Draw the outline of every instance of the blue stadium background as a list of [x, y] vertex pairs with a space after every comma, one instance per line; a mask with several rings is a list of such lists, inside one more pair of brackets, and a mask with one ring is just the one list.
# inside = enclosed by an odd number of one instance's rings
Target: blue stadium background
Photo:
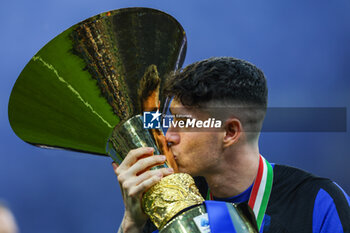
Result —
[[[73, 152], [39, 149], [23, 142], [13, 133], [8, 122], [7, 109], [9, 95], [18, 75], [33, 55], [50, 40], [69, 27], [91, 16], [113, 9], [136, 6], [143, 6], [159, 9], [173, 15], [183, 26], [188, 36], [188, 49], [185, 65], [198, 60], [214, 56], [232, 56], [245, 59], [255, 64], [263, 70], [267, 76], [269, 89], [269, 107], [350, 107], [350, 2], [345, 0], [331, 1], [322, 0], [316, 1], [255, 1], [219, 0], [215, 1], [155, 0], [142, 1], [80, 0], [65, 0], [33, 1], [15, 0], [2, 2], [0, 12], [1, 41], [0, 130], [0, 199], [5, 200], [14, 213], [22, 233], [61, 233], [66, 232], [83, 233], [116, 232], [123, 215], [123, 204], [119, 188], [111, 166], [111, 159]], [[263, 133], [260, 142], [261, 153], [270, 161], [295, 166], [332, 179], [350, 193], [350, 159], [348, 153], [350, 146], [349, 126], [346, 133]]]

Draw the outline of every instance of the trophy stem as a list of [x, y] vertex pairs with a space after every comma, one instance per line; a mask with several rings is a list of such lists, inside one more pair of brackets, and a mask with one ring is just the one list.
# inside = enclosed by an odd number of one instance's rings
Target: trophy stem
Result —
[[[142, 147], [154, 147], [154, 154], [157, 155], [161, 154], [156, 142], [152, 134], [146, 129], [144, 129], [143, 122], [143, 117], [140, 115], [136, 115], [123, 123], [117, 126], [113, 131], [107, 142], [106, 149], [107, 154], [117, 163], [120, 164], [124, 159], [130, 150]], [[160, 165], [153, 168], [154, 169], [169, 167], [166, 163], [164, 165]]]

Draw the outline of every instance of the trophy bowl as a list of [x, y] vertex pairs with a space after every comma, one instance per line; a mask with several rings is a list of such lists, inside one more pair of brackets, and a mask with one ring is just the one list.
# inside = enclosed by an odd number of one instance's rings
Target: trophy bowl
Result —
[[99, 14], [83, 21], [67, 29], [48, 43], [30, 60], [21, 73], [14, 86], [10, 97], [8, 111], [10, 124], [16, 135], [26, 142], [36, 146], [47, 148], [60, 148], [107, 156], [105, 148], [109, 137], [115, 127], [121, 124], [133, 116], [141, 113], [141, 106], [138, 97], [138, 86], [145, 72], [151, 65], [155, 66], [161, 78], [159, 86], [163, 85], [163, 77], [168, 73], [181, 67], [186, 53], [186, 38], [184, 30], [178, 22], [171, 16], [158, 10], [146, 8], [126, 8]]

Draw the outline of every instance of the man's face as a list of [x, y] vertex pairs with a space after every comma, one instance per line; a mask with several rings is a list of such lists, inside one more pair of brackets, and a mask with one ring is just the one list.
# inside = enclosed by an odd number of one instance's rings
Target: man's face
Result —
[[[187, 173], [193, 176], [204, 176], [213, 172], [214, 173], [222, 161], [220, 160], [222, 149], [223, 132], [214, 132], [207, 129], [194, 129], [174, 127], [170, 127], [166, 134], [166, 139], [171, 145], [171, 150], [173, 153], [180, 172]], [[192, 108], [190, 109], [185, 107], [178, 101], [174, 99], [171, 104], [170, 110], [173, 115], [191, 116], [193, 118], [205, 120], [208, 119], [208, 114]], [[184, 117], [179, 119], [184, 120]]]

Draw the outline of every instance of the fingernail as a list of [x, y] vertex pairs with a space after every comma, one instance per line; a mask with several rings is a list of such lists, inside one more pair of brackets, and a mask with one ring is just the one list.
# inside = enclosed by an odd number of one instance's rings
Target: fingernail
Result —
[[163, 178], [163, 174], [161, 173], [157, 173], [157, 176], [161, 178], [162, 176]]
[[163, 162], [164, 161], [166, 160], [166, 156], [162, 155], [161, 154], [160, 158]]
[[167, 172], [173, 173], [175, 171], [171, 168], [166, 169], [169, 171]]
[[149, 148], [148, 149], [149, 152], [153, 152], [154, 150], [155, 149], [151, 147]]

